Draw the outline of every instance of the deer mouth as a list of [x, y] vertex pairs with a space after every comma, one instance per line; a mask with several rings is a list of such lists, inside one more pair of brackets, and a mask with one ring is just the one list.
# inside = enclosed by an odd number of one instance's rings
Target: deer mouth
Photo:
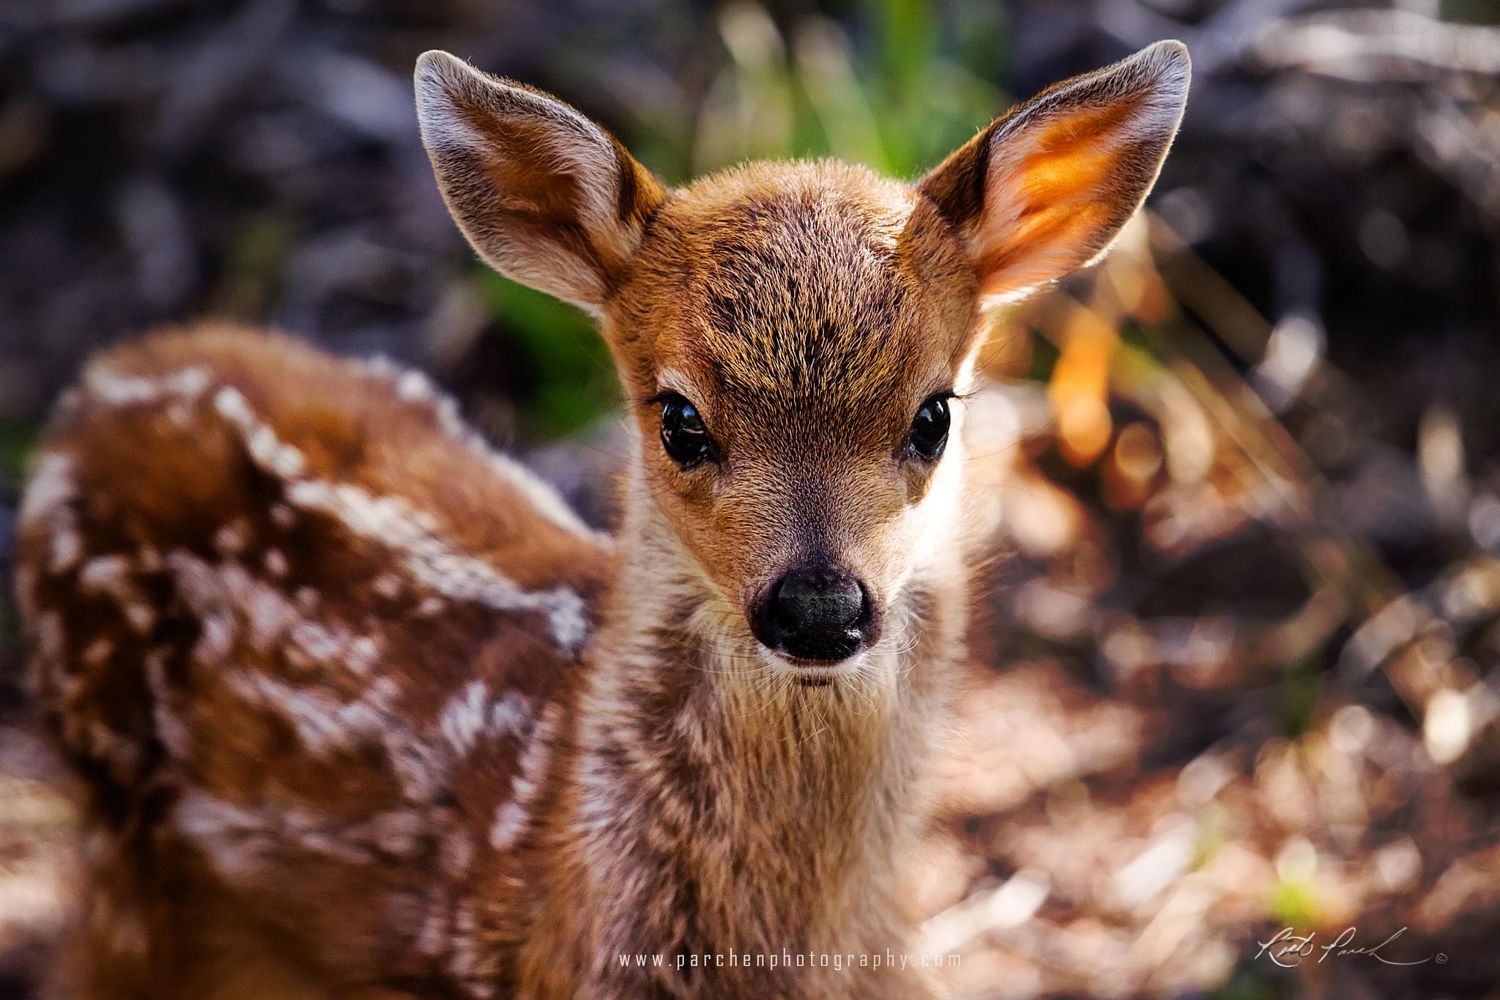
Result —
[[800, 686], [809, 687], [823, 687], [830, 686], [857, 672], [867, 657], [867, 650], [862, 650], [847, 658], [836, 661], [813, 660], [794, 657], [779, 651], [773, 651], [762, 645], [759, 649], [761, 658], [768, 668], [775, 673], [788, 676]]

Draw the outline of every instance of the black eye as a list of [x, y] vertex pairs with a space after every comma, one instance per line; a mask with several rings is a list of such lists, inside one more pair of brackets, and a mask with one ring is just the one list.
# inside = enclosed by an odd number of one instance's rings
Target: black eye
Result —
[[668, 455], [682, 467], [689, 468], [714, 457], [714, 447], [700, 414], [691, 402], [677, 394], [666, 394], [660, 399], [661, 411], [661, 440]]
[[950, 424], [950, 414], [946, 396], [939, 395], [929, 399], [919, 408], [911, 426], [908, 437], [908, 446], [912, 453], [929, 462], [937, 460], [943, 452], [947, 441]]

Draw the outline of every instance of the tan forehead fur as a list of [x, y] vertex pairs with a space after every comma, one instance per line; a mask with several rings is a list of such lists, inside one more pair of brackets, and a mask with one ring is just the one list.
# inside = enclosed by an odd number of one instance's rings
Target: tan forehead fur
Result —
[[783, 406], [791, 399], [867, 401], [906, 379], [940, 378], [958, 351], [952, 328], [963, 328], [972, 279], [957, 236], [910, 186], [846, 163], [824, 162], [753, 163], [701, 179], [668, 198], [648, 227], [635, 270], [619, 292], [616, 330], [630, 356], [624, 359], [642, 391], [653, 391], [652, 378], [663, 371], [691, 373], [697, 392], [743, 405], [772, 393]]

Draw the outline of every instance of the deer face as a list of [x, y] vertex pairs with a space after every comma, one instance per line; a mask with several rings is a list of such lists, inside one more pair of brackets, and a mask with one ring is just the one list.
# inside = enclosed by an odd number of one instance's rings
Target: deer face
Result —
[[669, 193], [599, 127], [546, 95], [484, 76], [443, 53], [423, 56], [416, 74], [424, 136], [450, 209], [478, 252], [500, 270], [599, 314], [639, 430], [634, 497], [667, 532], [705, 596], [733, 609], [715, 627], [758, 643], [770, 667], [802, 673], [829, 671], [882, 642], [895, 642], [922, 574], [958, 558], [943, 549], [960, 514], [962, 397], [970, 390], [975, 308], [989, 299], [1015, 296], [1099, 257], [1145, 196], [1176, 129], [1187, 90], [1187, 58], [1182, 46], [1164, 42], [1112, 67], [1055, 87], [995, 122], [916, 185], [892, 182], [839, 163], [752, 164]]
[[921, 562], [939, 558], [940, 522], [956, 516], [961, 410], [975, 282], [958, 236], [912, 189], [839, 164], [758, 166], [700, 182], [670, 198], [651, 220], [634, 267], [607, 311], [643, 443], [641, 481], [715, 591], [743, 613], [735, 624], [780, 658], [801, 666], [842, 662], [887, 633], [888, 610]]

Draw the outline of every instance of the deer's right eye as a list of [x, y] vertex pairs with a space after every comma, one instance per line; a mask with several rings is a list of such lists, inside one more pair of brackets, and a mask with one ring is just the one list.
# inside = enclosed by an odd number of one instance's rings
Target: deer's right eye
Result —
[[661, 438], [665, 451], [677, 463], [684, 468], [689, 468], [714, 457], [714, 445], [699, 412], [691, 402], [678, 394], [668, 394], [661, 398]]

